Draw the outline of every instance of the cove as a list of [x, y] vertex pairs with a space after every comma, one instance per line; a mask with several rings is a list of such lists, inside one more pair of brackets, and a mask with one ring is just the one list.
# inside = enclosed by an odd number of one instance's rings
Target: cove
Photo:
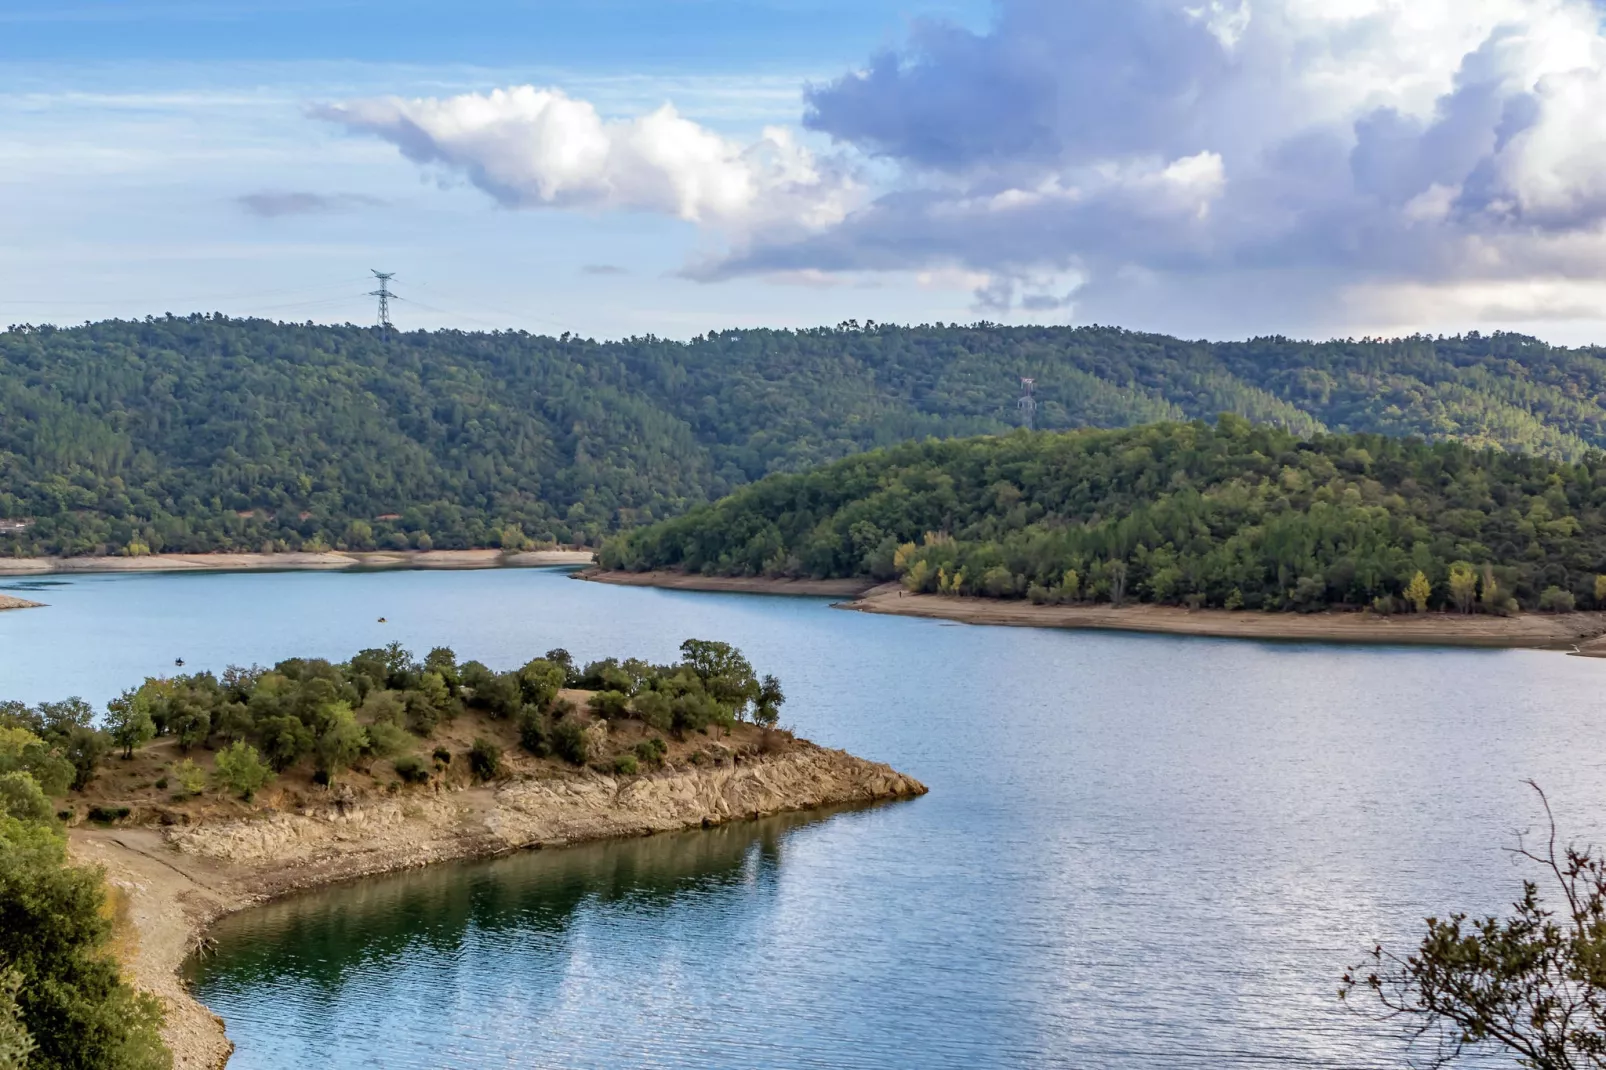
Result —
[[1600, 663], [1546, 652], [1333, 647], [968, 626], [832, 611], [826, 601], [607, 587], [537, 572], [80, 576], [24, 593], [50, 608], [0, 614], [0, 695], [32, 701], [79, 693], [97, 704], [183, 655], [190, 670], [318, 652], [335, 657], [395, 639], [418, 651], [442, 643], [501, 668], [561, 642], [583, 658], [630, 651], [665, 659], [686, 636], [730, 639], [787, 685], [787, 719], [807, 738], [893, 765], [928, 784], [932, 794], [911, 803], [524, 856], [337, 887], [240, 914], [217, 928], [218, 956], [195, 965], [198, 994], [229, 1022], [237, 1067], [366, 1066], [760, 1067], [1380, 1067], [1402, 1065], [1400, 1041], [1338, 1007], [1337, 975], [1377, 938], [1400, 939], [1431, 912], [1502, 909], [1522, 876], [1502, 850], [1536, 815], [1522, 778], [1543, 782], [1570, 834], [1599, 842], [1606, 805]]

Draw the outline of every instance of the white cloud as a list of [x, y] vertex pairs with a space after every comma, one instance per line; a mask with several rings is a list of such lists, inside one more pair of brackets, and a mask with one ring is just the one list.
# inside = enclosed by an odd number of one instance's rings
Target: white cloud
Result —
[[312, 115], [391, 142], [416, 163], [440, 165], [464, 175], [507, 207], [639, 211], [664, 214], [738, 236], [758, 231], [780, 235], [840, 223], [859, 195], [854, 180], [832, 161], [822, 160], [798, 144], [786, 128], [767, 126], [758, 140], [743, 146], [680, 115], [671, 103], [634, 118], [605, 119], [592, 104], [553, 89], [522, 86], [443, 98], [372, 98], [316, 107]]

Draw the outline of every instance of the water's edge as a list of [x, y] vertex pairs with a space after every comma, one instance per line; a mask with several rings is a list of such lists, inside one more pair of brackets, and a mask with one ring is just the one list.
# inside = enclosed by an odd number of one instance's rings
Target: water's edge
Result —
[[314, 888], [442, 862], [486, 859], [522, 850], [649, 835], [835, 806], [925, 795], [926, 786], [882, 764], [808, 744], [794, 752], [733, 766], [688, 770], [622, 781], [594, 773], [560, 781], [525, 781], [431, 796], [405, 796], [362, 805], [335, 805], [325, 810], [179, 828], [73, 829], [69, 843], [77, 860], [104, 868], [123, 933], [116, 950], [134, 984], [164, 1000], [168, 1016], [162, 1035], [174, 1053], [174, 1070], [222, 1070], [233, 1051], [223, 1020], [195, 999], [181, 975], [186, 959], [205, 946], [207, 928], [228, 914]]

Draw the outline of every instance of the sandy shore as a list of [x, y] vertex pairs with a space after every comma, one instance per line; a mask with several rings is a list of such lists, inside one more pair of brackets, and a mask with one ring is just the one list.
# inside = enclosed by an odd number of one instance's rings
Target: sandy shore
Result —
[[37, 608], [43, 604], [1, 594], [0, 595], [0, 611], [11, 609], [30, 608]]
[[69, 835], [75, 858], [104, 868], [124, 925], [116, 948], [133, 982], [165, 1000], [169, 1015], [163, 1035], [175, 1055], [174, 1070], [219, 1070], [233, 1050], [221, 1020], [190, 996], [179, 972], [213, 921], [234, 911], [311, 887], [440, 862], [489, 857], [524, 849], [681, 830], [788, 812], [922, 795], [925, 786], [883, 765], [802, 742], [784, 753], [711, 767], [689, 767], [623, 780], [590, 772], [455, 791], [417, 792], [208, 824], [162, 828], [76, 828]]
[[0, 558], [0, 576], [76, 573], [171, 571], [335, 570], [360, 568], [429, 569], [482, 569], [504, 567], [581, 566], [590, 564], [595, 556], [590, 550], [550, 550], [515, 552], [490, 549], [458, 551], [292, 552], [273, 554], [241, 553], [189, 554], [158, 554], [135, 557], [106, 556], [58, 558]]
[[875, 581], [856, 579], [835, 579], [825, 580], [706, 576], [669, 570], [640, 572], [588, 569], [576, 574], [575, 578], [619, 585], [702, 591], [826, 597], [854, 597], [865, 593]]
[[1431, 613], [1420, 615], [1381, 616], [1367, 612], [1305, 614], [1198, 610], [1148, 605], [1078, 605], [1040, 606], [1024, 602], [905, 593], [900, 585], [887, 583], [840, 607], [876, 613], [935, 618], [973, 624], [1112, 630], [1226, 638], [1352, 643], [1567, 649], [1606, 657], [1606, 613], [1526, 614], [1509, 617]]

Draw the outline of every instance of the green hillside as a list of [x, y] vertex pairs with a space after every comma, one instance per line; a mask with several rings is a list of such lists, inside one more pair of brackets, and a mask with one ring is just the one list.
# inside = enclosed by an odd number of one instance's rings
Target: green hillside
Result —
[[591, 542], [633, 525], [678, 514], [773, 472], [790, 471], [910, 439], [996, 433], [1015, 425], [1019, 376], [1037, 379], [1040, 428], [1115, 427], [1234, 413], [1306, 434], [1350, 430], [1456, 438], [1573, 460], [1606, 443], [1606, 351], [1558, 349], [1515, 335], [1314, 344], [1269, 338], [1241, 344], [1197, 343], [1112, 329], [858, 326], [802, 331], [728, 331], [681, 343], [647, 337], [609, 343], [507, 333], [396, 332], [195, 316], [70, 327], [17, 327], [0, 334], [0, 554], [284, 548], [519, 545], [527, 541]]
[[1312, 610], [1334, 605], [1371, 606], [1386, 611], [1443, 607], [1506, 613], [1520, 606], [1552, 609], [1600, 605], [1606, 593], [1606, 456], [1596, 453], [1578, 463], [1443, 443], [1369, 435], [1322, 435], [1308, 440], [1227, 414], [1213, 427], [1203, 422], [920, 442], [866, 453], [803, 473], [771, 476], [717, 503], [617, 537], [603, 546], [601, 564], [618, 569], [676, 568], [705, 574], [901, 578], [910, 590], [1053, 602], [1136, 600], [1202, 606]]

